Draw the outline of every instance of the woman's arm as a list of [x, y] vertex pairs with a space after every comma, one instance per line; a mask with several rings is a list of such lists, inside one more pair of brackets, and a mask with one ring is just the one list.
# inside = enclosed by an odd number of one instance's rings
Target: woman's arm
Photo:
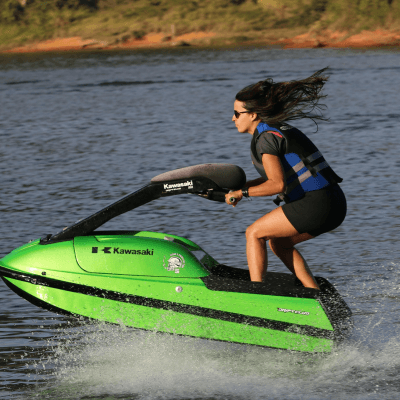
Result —
[[262, 158], [262, 162], [263, 166], [268, 178], [268, 180], [256, 186], [249, 187], [249, 196], [270, 196], [284, 192], [286, 187], [285, 180], [284, 171], [280, 160], [278, 156], [267, 154], [263, 154]]
[[245, 185], [245, 187], [250, 187], [259, 185], [265, 182], [266, 180], [264, 178], [260, 177], [253, 180], [247, 181]]
[[[257, 196], [270, 196], [284, 192], [286, 187], [284, 172], [281, 162], [278, 156], [267, 154], [263, 154], [262, 161], [265, 171], [268, 177], [268, 180], [254, 186], [248, 186], [248, 193], [250, 197]], [[243, 194], [241, 190], [236, 190], [238, 191], [231, 192], [226, 195], [226, 202], [234, 206], [243, 198]], [[231, 197], [236, 199], [234, 203], [230, 202]]]

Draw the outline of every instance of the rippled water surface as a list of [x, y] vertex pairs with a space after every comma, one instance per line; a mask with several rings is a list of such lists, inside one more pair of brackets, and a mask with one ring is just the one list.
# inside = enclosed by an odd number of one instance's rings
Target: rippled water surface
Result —
[[[331, 77], [326, 87], [329, 122], [320, 123], [318, 133], [313, 123], [301, 121], [296, 125], [309, 134], [339, 175], [345, 179], [342, 185], [348, 200], [348, 216], [340, 228], [300, 246], [314, 273], [327, 278], [336, 286], [352, 309], [355, 317], [355, 329], [350, 339], [329, 356], [319, 357], [135, 331], [118, 326], [85, 324], [40, 309], [23, 300], [0, 282], [0, 398], [87, 399], [395, 399], [400, 391], [400, 279], [399, 266], [400, 160], [399, 120], [400, 52], [389, 50], [282, 50], [257, 48], [224, 51], [188, 50], [0, 56], [0, 222], [0, 257], [31, 239], [52, 233], [148, 183], [153, 176], [172, 169], [208, 162], [225, 162], [241, 165], [250, 179], [257, 176], [249, 157], [250, 135], [238, 133], [231, 121], [234, 95], [245, 85], [270, 77], [280, 81], [306, 77], [324, 66], [331, 66]], [[105, 228], [151, 230], [177, 234], [195, 241], [221, 262], [240, 267], [246, 267], [244, 230], [250, 223], [274, 207], [270, 199], [253, 199], [233, 208], [192, 196], [177, 196], [156, 201], [106, 223]], [[270, 256], [270, 270], [285, 271], [279, 260]]]

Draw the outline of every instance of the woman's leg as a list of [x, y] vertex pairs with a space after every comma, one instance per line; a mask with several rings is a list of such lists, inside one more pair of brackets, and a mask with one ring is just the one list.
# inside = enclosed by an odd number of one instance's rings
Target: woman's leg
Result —
[[[279, 207], [256, 221], [246, 229], [247, 244], [246, 249], [251, 281], [262, 281], [266, 271], [267, 264], [266, 241], [270, 240], [271, 247], [274, 252], [285, 264], [301, 281], [307, 287], [318, 288], [318, 287], [305, 261], [299, 252], [293, 248], [294, 244], [299, 243], [312, 238], [310, 234], [299, 234], [284, 214], [281, 207]], [[276, 239], [290, 239], [288, 242]]]
[[290, 271], [295, 274], [298, 279], [302, 282], [305, 287], [307, 287], [319, 289], [318, 285], [315, 280], [305, 260], [299, 251], [293, 246], [297, 244], [313, 238], [314, 237], [306, 233], [302, 234], [295, 236], [283, 238], [270, 238], [269, 243], [270, 247], [274, 254], [278, 256]]

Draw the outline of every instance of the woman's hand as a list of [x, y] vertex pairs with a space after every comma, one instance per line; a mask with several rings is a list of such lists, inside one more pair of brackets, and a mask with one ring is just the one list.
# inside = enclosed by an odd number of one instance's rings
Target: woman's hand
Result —
[[240, 190], [236, 191], [232, 191], [226, 194], [225, 195], [225, 201], [226, 203], [235, 207], [238, 203], [243, 197], [242, 191]]

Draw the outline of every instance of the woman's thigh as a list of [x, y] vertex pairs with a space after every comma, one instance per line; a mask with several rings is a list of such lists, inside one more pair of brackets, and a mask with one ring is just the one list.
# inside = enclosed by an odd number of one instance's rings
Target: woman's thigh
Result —
[[260, 218], [247, 228], [246, 232], [246, 236], [259, 239], [264, 238], [262, 239], [268, 240], [274, 238], [295, 237], [299, 236], [299, 233], [290, 222], [282, 210], [282, 207], [278, 207], [269, 213]]

